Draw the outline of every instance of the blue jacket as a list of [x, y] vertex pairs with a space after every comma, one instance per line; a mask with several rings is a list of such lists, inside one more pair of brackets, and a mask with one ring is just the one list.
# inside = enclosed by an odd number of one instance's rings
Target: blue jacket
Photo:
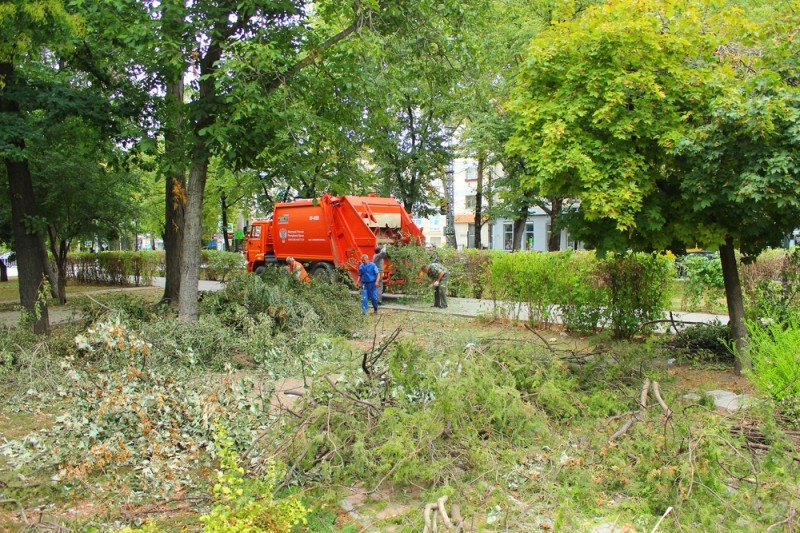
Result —
[[378, 278], [379, 272], [378, 268], [375, 264], [370, 262], [360, 264], [358, 269], [359, 275], [359, 279], [362, 284], [374, 284]]

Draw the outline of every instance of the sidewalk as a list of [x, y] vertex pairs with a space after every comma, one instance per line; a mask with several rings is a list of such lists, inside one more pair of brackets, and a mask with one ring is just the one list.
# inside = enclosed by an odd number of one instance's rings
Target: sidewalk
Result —
[[[445, 310], [431, 307], [430, 303], [417, 301], [413, 302], [405, 301], [405, 296], [386, 293], [384, 297], [383, 309], [401, 310], [410, 312], [444, 314], [472, 318], [483, 316], [510, 319], [524, 322], [528, 321], [528, 312], [524, 305], [518, 304], [512, 305], [508, 302], [497, 302], [497, 308], [494, 301], [469, 298], [448, 298], [449, 307]], [[726, 325], [729, 319], [727, 315], [719, 315], [704, 313], [673, 312], [672, 316], [675, 321], [691, 324], [696, 323], [709, 323], [716, 320]], [[77, 310], [52, 307], [48, 310], [51, 324], [54, 325], [78, 319]], [[18, 323], [20, 312], [15, 311], [0, 312], [0, 327], [11, 327]], [[216, 281], [200, 280], [198, 284], [198, 291], [218, 291], [224, 287], [224, 283]], [[126, 287], [128, 288], [106, 289], [83, 293], [89, 295], [101, 293], [138, 290], [144, 287]], [[164, 288], [166, 278], [158, 277], [153, 279], [151, 286]], [[663, 332], [669, 329], [669, 324], [665, 322], [657, 329]]]
[[[497, 316], [501, 318], [516, 320], [525, 323], [528, 319], [528, 312], [524, 305], [498, 301], [495, 316], [495, 302], [491, 300], [481, 300], [469, 298], [458, 298], [448, 297], [448, 308], [444, 310], [432, 307], [430, 303], [413, 302], [409, 303], [399, 303], [403, 296], [388, 294], [384, 294], [384, 303], [383, 308], [427, 313], [446, 314], [467, 317], [476, 317], [481, 316], [490, 317]], [[675, 322], [681, 322], [687, 324], [710, 323], [716, 320], [723, 324], [728, 324], [729, 316], [707, 313], [672, 311], [672, 317]], [[664, 330], [669, 329], [669, 323], [664, 321], [664, 327], [657, 329]], [[665, 320], [669, 320], [669, 316], [665, 316]], [[558, 323], [558, 319], [553, 321]]]

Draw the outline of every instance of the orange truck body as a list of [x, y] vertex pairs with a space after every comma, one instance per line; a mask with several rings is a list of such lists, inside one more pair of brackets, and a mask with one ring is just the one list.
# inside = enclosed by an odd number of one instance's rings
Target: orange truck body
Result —
[[[356, 283], [361, 254], [366, 254], [372, 260], [377, 246], [388, 244], [425, 244], [422, 232], [396, 198], [369, 196], [332, 196], [327, 194], [316, 200], [304, 199], [275, 205], [272, 216], [266, 219], [253, 221], [246, 239], [246, 259], [248, 272], [257, 272], [268, 265], [285, 264], [285, 259], [290, 256], [305, 264], [310, 276], [327, 275], [335, 268], [344, 269]], [[386, 259], [384, 269], [384, 284], [390, 285], [391, 263]]]

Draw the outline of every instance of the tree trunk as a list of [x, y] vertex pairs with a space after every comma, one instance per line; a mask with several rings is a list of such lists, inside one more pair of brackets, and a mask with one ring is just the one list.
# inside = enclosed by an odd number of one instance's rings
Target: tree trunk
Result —
[[202, 213], [205, 185], [207, 178], [209, 161], [207, 155], [203, 154], [193, 157], [187, 187], [187, 198], [185, 210], [184, 236], [183, 240], [181, 268], [181, 281], [179, 295], [179, 318], [183, 321], [196, 321], [198, 317], [198, 287], [200, 263], [200, 243], [202, 227]]
[[0, 282], [8, 282], [8, 279], [7, 268], [4, 261], [0, 258]]
[[474, 235], [474, 247], [477, 249], [481, 249], [482, 245], [482, 215], [483, 187], [484, 161], [484, 157], [482, 156], [478, 158], [476, 191], [475, 202]]
[[723, 277], [731, 331], [736, 353], [735, 367], [737, 374], [741, 374], [742, 368], [750, 368], [751, 364], [747, 354], [748, 334], [744, 321], [744, 310], [742, 290], [736, 261], [733, 238], [727, 235], [724, 243], [719, 248]]
[[25, 222], [29, 217], [36, 217], [35, 199], [27, 160], [18, 162], [5, 160], [9, 183], [13, 232], [17, 258], [20, 304], [34, 317], [33, 328], [34, 333], [41, 334], [49, 332], [49, 319], [46, 296], [40, 298], [39, 293], [43, 283], [48, 279], [48, 268], [43, 258], [47, 257], [45, 246], [41, 233], [26, 230]]
[[560, 251], [561, 243], [561, 231], [556, 231], [556, 219], [562, 210], [563, 204], [563, 198], [552, 198], [550, 201], [550, 210], [549, 214], [551, 231], [548, 240], [548, 251], [555, 252]]
[[224, 239], [224, 251], [226, 252], [230, 251], [230, 247], [229, 243], [227, 227], [228, 227], [227, 216], [226, 194], [222, 191], [220, 200], [221, 202], [221, 213], [222, 227]]
[[165, 225], [164, 230], [165, 266], [165, 288], [162, 300], [175, 309], [178, 305], [181, 281], [181, 259], [184, 229], [184, 212], [186, 200], [186, 182], [183, 164], [183, 154], [180, 131], [183, 125], [184, 92], [183, 71], [172, 82], [168, 83], [166, 99], [171, 123], [165, 134], [165, 155], [170, 167], [165, 178]]
[[[8, 177], [11, 209], [11, 221], [17, 259], [20, 303], [33, 316], [33, 331], [40, 335], [49, 332], [49, 319], [46, 297], [39, 298], [39, 292], [49, 273], [44, 239], [40, 231], [28, 226], [29, 221], [36, 220], [37, 212], [32, 180], [27, 160], [23, 158], [15, 161], [5, 158], [5, 163]], [[16, 83], [13, 64], [4, 62], [0, 66], [0, 77], [3, 81], [3, 87], [6, 91]], [[0, 91], [0, 113], [20, 114], [19, 105]], [[26, 147], [22, 138], [12, 138], [11, 143], [23, 154]]]
[[50, 247], [50, 251], [55, 261], [56, 267], [56, 272], [54, 276], [55, 293], [55, 297], [61, 305], [66, 304], [66, 267], [68, 244], [63, 240], [59, 241], [55, 228], [51, 224], [48, 228]]

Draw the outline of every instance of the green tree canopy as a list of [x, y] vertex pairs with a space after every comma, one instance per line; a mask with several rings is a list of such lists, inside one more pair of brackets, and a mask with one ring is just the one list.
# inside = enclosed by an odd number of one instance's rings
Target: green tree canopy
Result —
[[553, 26], [534, 40], [521, 75], [513, 108], [519, 115], [517, 130], [508, 147], [525, 160], [530, 169], [526, 184], [551, 194], [580, 198], [581, 237], [602, 248], [637, 246], [652, 249], [691, 246], [720, 246], [732, 323], [739, 340], [744, 341], [739, 283], [733, 251], [735, 246], [750, 254], [779, 241], [800, 219], [798, 110], [797, 65], [793, 7], [784, 5], [782, 12], [767, 2], [748, 2], [748, 13], [734, 5], [721, 7], [714, 3], [665, 0], [623, 1], [591, 8], [574, 21]]

